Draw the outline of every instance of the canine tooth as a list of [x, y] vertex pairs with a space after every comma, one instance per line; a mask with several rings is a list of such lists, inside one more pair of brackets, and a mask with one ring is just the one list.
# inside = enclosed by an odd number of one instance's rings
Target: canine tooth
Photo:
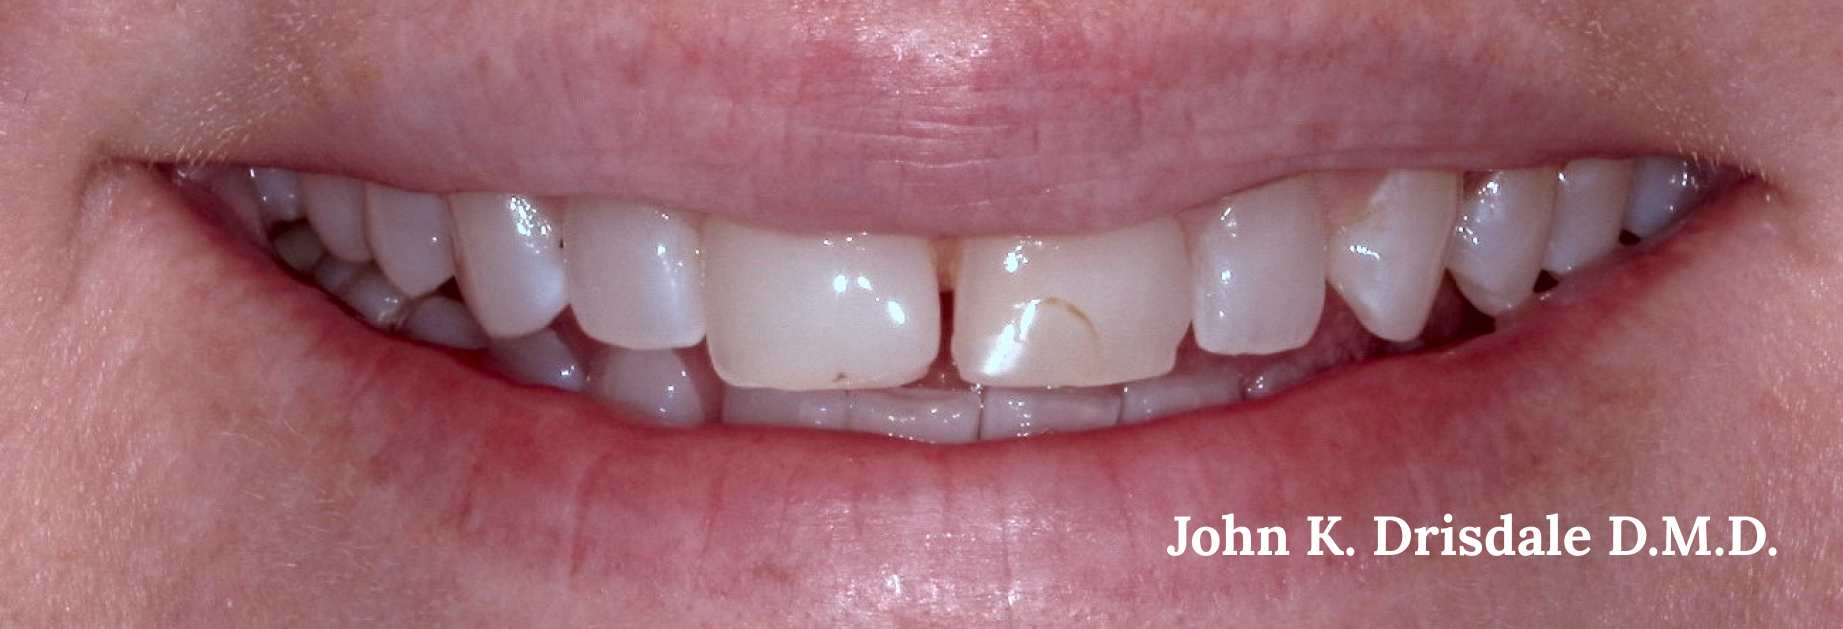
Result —
[[360, 181], [339, 176], [311, 173], [300, 173], [298, 179], [304, 212], [330, 254], [350, 262], [362, 263], [372, 260], [372, 253], [366, 239], [364, 224], [364, 187]]
[[724, 386], [701, 353], [682, 349], [632, 350], [616, 347], [606, 347], [593, 362], [588, 391], [594, 396], [624, 411], [642, 416], [664, 425], [688, 426], [718, 421]]
[[775, 389], [730, 386], [725, 388], [722, 406], [722, 424], [833, 429], [844, 429], [850, 414], [849, 392], [841, 390], [791, 391]]
[[634, 349], [665, 349], [695, 346], [705, 335], [705, 318], [700, 285], [703, 268], [699, 252], [698, 216], [691, 213], [669, 212], [638, 203], [600, 199], [573, 200], [566, 210], [565, 245], [572, 310], [585, 333], [607, 344]]
[[299, 220], [303, 217], [298, 175], [294, 171], [283, 169], [258, 168], [250, 170], [261, 204], [261, 215], [266, 225]]
[[1442, 277], [1447, 243], [1457, 216], [1461, 178], [1458, 172], [1430, 170], [1389, 170], [1359, 207], [1333, 208], [1327, 277], [1366, 328], [1379, 337], [1397, 341], [1410, 340], [1422, 333]]
[[1117, 386], [1049, 389], [986, 388], [979, 438], [986, 440], [1037, 435], [1053, 432], [1069, 432], [1104, 428], [1117, 425], [1121, 414], [1122, 398]]
[[978, 237], [963, 240], [956, 284], [951, 352], [963, 380], [998, 386], [1077, 386], [1109, 384], [1153, 377], [1169, 371], [1190, 319], [1184, 235], [1175, 218], [1166, 217], [1126, 228], [1099, 233], [1036, 238]]
[[495, 339], [489, 342], [488, 349], [492, 367], [516, 381], [572, 391], [581, 391], [585, 382], [585, 374], [577, 354], [553, 329], [546, 328], [525, 336], [514, 338]]
[[397, 289], [379, 272], [371, 268], [366, 268], [354, 276], [338, 290], [337, 296], [364, 320], [376, 328], [388, 330], [401, 321], [409, 305], [410, 298]]
[[486, 348], [489, 339], [463, 303], [447, 297], [435, 295], [419, 300], [412, 306], [400, 326], [400, 332], [409, 339], [446, 347], [467, 350], [477, 350]]
[[1553, 215], [1559, 174], [1553, 166], [1493, 172], [1487, 175], [1481, 185], [1466, 196], [1449, 245], [1447, 266], [1461, 292], [1480, 311], [1494, 316], [1519, 305], [1533, 295], [1533, 288], [1539, 274]]
[[1624, 216], [1624, 228], [1642, 239], [1654, 237], [1680, 220], [1683, 214], [1694, 207], [1704, 191], [1705, 175], [1686, 159], [1675, 157], [1654, 157], [1637, 158], [1630, 202]]
[[449, 196], [455, 235], [456, 277], [465, 300], [483, 329], [496, 339], [528, 335], [548, 325], [569, 303], [564, 259], [560, 246], [561, 238], [550, 215], [552, 211], [533, 198], [517, 195], [469, 193]]
[[1230, 374], [1212, 372], [1202, 372], [1180, 375], [1171, 375], [1128, 383], [1122, 387], [1121, 424], [1134, 424], [1161, 417], [1198, 409], [1226, 405], [1237, 401], [1242, 397], [1237, 378]]
[[454, 274], [454, 262], [451, 221], [446, 201], [438, 195], [407, 191], [377, 184], [365, 184], [368, 244], [385, 276], [402, 291], [411, 295], [422, 295], [432, 292], [446, 282]]
[[272, 246], [277, 254], [289, 267], [302, 274], [310, 273], [326, 253], [318, 238], [307, 225], [297, 225], [284, 230], [273, 239]]
[[1599, 259], [1617, 248], [1625, 210], [1630, 196], [1635, 169], [1635, 161], [1590, 158], [1571, 161], [1562, 169], [1551, 231], [1542, 267], [1556, 274], [1565, 274]]
[[847, 429], [934, 443], [964, 443], [978, 439], [981, 421], [981, 401], [979, 392], [899, 388], [850, 391], [851, 410], [847, 422]]
[[1183, 218], [1190, 239], [1193, 304], [1193, 333], [1200, 348], [1219, 354], [1270, 354], [1302, 346], [1312, 338], [1324, 306], [1327, 229], [1324, 204], [1309, 177], [1301, 176], [1279, 181], [1186, 213]]
[[715, 368], [729, 385], [797, 390], [874, 388], [900, 385], [923, 376], [939, 350], [940, 308], [930, 245], [923, 237], [857, 234], [812, 235], [787, 233], [711, 218], [705, 226], [706, 302], [723, 305], [707, 314], [708, 347]]

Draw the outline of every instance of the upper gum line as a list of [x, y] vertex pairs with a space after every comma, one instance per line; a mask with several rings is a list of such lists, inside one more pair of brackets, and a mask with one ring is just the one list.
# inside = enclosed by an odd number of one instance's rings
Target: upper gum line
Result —
[[[277, 253], [375, 325], [439, 344], [490, 348], [504, 369], [556, 386], [582, 388], [668, 422], [715, 421], [719, 398], [740, 396], [764, 415], [724, 420], [828, 425], [936, 441], [958, 441], [1105, 425], [1129, 420], [1233, 401], [1257, 387], [1172, 373], [1181, 344], [1221, 355], [1275, 355], [1313, 341], [1328, 295], [1335, 294], [1369, 333], [1397, 342], [1420, 338], [1446, 275], [1475, 308], [1493, 316], [1531, 299], [1540, 272], [1558, 279], [1617, 250], [1622, 231], [1645, 239], [1660, 235], [1709, 191], [1718, 171], [1671, 156], [1577, 160], [1560, 165], [1471, 173], [1425, 170], [1305, 174], [1265, 184], [1183, 212], [1115, 229], [1077, 234], [935, 237], [856, 233], [800, 234], [628, 201], [586, 197], [555, 199], [491, 193], [423, 194], [327, 175], [252, 168], [182, 169], [180, 182], [206, 188], [226, 207], [272, 236]], [[1061, 403], [1017, 387], [1102, 387], [1089, 395], [1104, 408], [1059, 426], [1030, 407]], [[939, 371], [943, 346], [963, 380], [988, 387], [985, 393], [878, 393]], [[1327, 366], [1302, 357], [1267, 360], [1269, 376], [1244, 375], [1263, 391]], [[817, 391], [803, 396], [742, 391], [738, 387]], [[952, 292], [952, 313], [941, 313], [942, 292]], [[709, 367], [701, 354], [673, 348], [708, 347]]]

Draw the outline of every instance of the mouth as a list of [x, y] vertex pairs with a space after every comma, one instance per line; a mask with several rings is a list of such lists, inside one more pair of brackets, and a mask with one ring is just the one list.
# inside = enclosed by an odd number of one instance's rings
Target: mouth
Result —
[[[476, 17], [348, 23], [329, 46], [259, 50], [307, 73], [229, 141], [207, 148], [160, 134], [211, 126], [181, 104], [153, 106], [179, 122], [107, 141], [117, 158], [169, 166], [170, 183], [126, 174], [136, 195], [226, 224], [197, 267], [236, 287], [214, 302], [270, 335], [233, 335], [275, 362], [234, 378], [238, 390], [294, 401], [301, 430], [384, 502], [379, 517], [512, 573], [667, 616], [683, 597], [777, 610], [814, 609], [841, 623], [929, 608], [945, 618], [990, 620], [1171, 596], [1172, 582], [1220, 580], [1223, 568], [1167, 564], [1155, 547], [1172, 515], [1234, 511], [1303, 531], [1304, 516], [1495, 508], [1497, 499], [1598, 468], [1639, 438], [1597, 414], [1590, 401], [1640, 395], [1611, 377], [1655, 354], [1623, 333], [1660, 320], [1659, 292], [1766, 206], [1768, 169], [1600, 90], [1578, 67], [1483, 11], [1428, 16], [1428, 22], [1335, 20], [1302, 10], [1162, 17], [1108, 45], [1105, 16], [834, 6], [796, 21], [746, 2], [734, 25], [673, 28], [674, 15], [598, 7], [592, 29], [536, 20], [524, 34], [476, 27], [481, 39], [454, 50], [405, 50], [363, 41], [440, 41], [423, 30]], [[1283, 557], [1226, 571], [1268, 592], [1335, 587], [1355, 569]], [[1543, 413], [1505, 413], [1503, 400], [1563, 399]]]

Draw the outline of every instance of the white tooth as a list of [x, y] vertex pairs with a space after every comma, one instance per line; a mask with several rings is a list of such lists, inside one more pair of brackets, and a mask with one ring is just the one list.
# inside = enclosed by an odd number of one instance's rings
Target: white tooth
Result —
[[265, 224], [272, 225], [278, 223], [300, 220], [302, 216], [299, 182], [298, 176], [294, 171], [282, 169], [259, 168], [250, 170], [261, 204], [261, 214]]
[[325, 255], [325, 250], [318, 238], [308, 226], [293, 226], [279, 233], [273, 241], [272, 246], [280, 258], [297, 272], [305, 274], [310, 272]]
[[377, 271], [367, 267], [348, 281], [338, 290], [337, 296], [365, 321], [374, 327], [388, 330], [401, 321], [410, 303], [410, 298], [402, 293]]
[[706, 332], [701, 290], [702, 264], [696, 213], [668, 212], [640, 203], [599, 199], [572, 200], [566, 211], [566, 258], [568, 263], [572, 312], [585, 333], [605, 343], [633, 349], [663, 349], [696, 346]]
[[700, 352], [678, 349], [650, 350], [632, 350], [607, 346], [594, 361], [588, 388], [590, 394], [618, 408], [665, 425], [688, 426], [717, 421], [723, 397], [723, 385]]
[[304, 213], [330, 254], [350, 262], [369, 262], [373, 257], [366, 239], [364, 224], [364, 187], [360, 181], [338, 176], [312, 173], [300, 173], [298, 178]]
[[1632, 194], [1624, 218], [1624, 228], [1642, 239], [1654, 237], [1676, 223], [1700, 198], [1704, 185], [1702, 174], [1687, 160], [1674, 157], [1644, 157], [1636, 160]]
[[979, 439], [987, 440], [1038, 435], [1053, 432], [1070, 432], [1103, 428], [1116, 425], [1121, 414], [1122, 398], [1117, 387], [1095, 387], [1089, 388], [1024, 389], [1010, 388], [988, 388], [985, 392]]
[[446, 282], [454, 273], [451, 219], [446, 202], [438, 195], [406, 191], [377, 184], [366, 184], [366, 196], [368, 243], [386, 277], [405, 293], [418, 296], [432, 292]]
[[1099, 233], [1037, 238], [995, 237], [966, 238], [962, 243], [956, 286], [951, 351], [961, 377], [968, 382], [1000, 386], [1078, 386], [1108, 384], [1153, 377], [1168, 372], [1190, 320], [1184, 235], [1175, 218], [1165, 217], [1130, 227]]
[[585, 383], [585, 375], [575, 351], [552, 329], [547, 328], [522, 337], [489, 341], [490, 365], [514, 380], [524, 383], [542, 385], [570, 391], [580, 391]]
[[1236, 374], [1211, 371], [1168, 376], [1133, 382], [1122, 386], [1121, 424], [1133, 424], [1197, 409], [1221, 406], [1239, 401], [1241, 394], [1239, 379]]
[[1532, 296], [1549, 235], [1559, 177], [1557, 168], [1539, 167], [1489, 173], [1479, 187], [1467, 194], [1452, 234], [1447, 264], [1461, 293], [1481, 312], [1495, 316], [1520, 304]]
[[1447, 243], [1458, 212], [1461, 178], [1457, 171], [1397, 170], [1386, 173], [1373, 191], [1355, 207], [1335, 207], [1331, 210], [1332, 222], [1327, 277], [1364, 326], [1378, 337], [1403, 342], [1419, 336], [1427, 321], [1442, 277]]
[[554, 212], [537, 200], [520, 195], [468, 193], [449, 196], [455, 234], [456, 276], [461, 292], [480, 325], [491, 337], [504, 338], [523, 336], [544, 328], [567, 306], [569, 298], [561, 238], [551, 216]]
[[312, 275], [316, 284], [325, 292], [336, 295], [352, 278], [356, 277], [363, 268], [362, 264], [350, 262], [333, 256], [325, 256], [315, 264]]
[[1544, 268], [1556, 274], [1565, 274], [1599, 259], [1617, 248], [1625, 209], [1630, 196], [1635, 164], [1633, 160], [1615, 160], [1591, 158], [1571, 161], [1563, 168], [1550, 236], [1543, 264]]
[[847, 390], [797, 391], [729, 386], [725, 387], [722, 408], [722, 424], [832, 429], [844, 429], [851, 411]]
[[1270, 354], [1303, 346], [1313, 336], [1324, 305], [1327, 230], [1324, 204], [1309, 177], [1301, 176], [1279, 181], [1185, 213], [1182, 217], [1190, 239], [1193, 301], [1193, 333], [1199, 347], [1217, 354]]
[[706, 302], [723, 306], [708, 313], [708, 347], [716, 369], [730, 385], [798, 390], [875, 388], [900, 385], [923, 376], [939, 351], [940, 307], [930, 244], [922, 237], [854, 234], [806, 235], [774, 231], [712, 218], [706, 224], [703, 243], [706, 262]]
[[980, 394], [973, 391], [958, 391], [898, 388], [850, 391], [851, 409], [847, 425], [850, 430], [874, 433], [932, 443], [964, 443], [976, 440], [979, 436], [981, 412]]
[[409, 339], [451, 348], [469, 350], [485, 349], [488, 339], [464, 304], [451, 298], [435, 295], [420, 300], [412, 307], [400, 326], [400, 331]]

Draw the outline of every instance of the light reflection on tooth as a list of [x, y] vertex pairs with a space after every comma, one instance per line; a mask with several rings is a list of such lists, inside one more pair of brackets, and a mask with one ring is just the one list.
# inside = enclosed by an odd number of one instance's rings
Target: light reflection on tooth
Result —
[[978, 237], [963, 239], [954, 302], [951, 351], [961, 377], [968, 382], [1000, 386], [1101, 385], [1152, 377], [1169, 371], [1190, 319], [1186, 255], [1182, 230], [1172, 216], [1125, 228], [1099, 233], [1036, 238]]
[[588, 393], [619, 409], [663, 425], [690, 426], [718, 421], [723, 400], [723, 385], [701, 352], [680, 349], [634, 350], [607, 346], [592, 362]]
[[455, 349], [474, 350], [484, 349], [488, 343], [488, 339], [464, 304], [448, 297], [433, 295], [420, 300], [412, 306], [400, 326], [401, 333], [409, 339]]
[[991, 388], [985, 389], [984, 406], [979, 437], [986, 440], [1029, 436], [1057, 432], [1071, 432], [1106, 428], [1117, 424], [1121, 415], [1122, 398], [1118, 387], [1086, 387], [1053, 389]]
[[1403, 341], [1418, 337], [1425, 325], [1444, 270], [1446, 245], [1458, 213], [1461, 178], [1458, 172], [1427, 170], [1397, 170], [1386, 173], [1371, 194], [1353, 207], [1334, 207], [1331, 211], [1333, 225], [1326, 276], [1366, 328], [1384, 339]]
[[1269, 354], [1300, 347], [1310, 340], [1323, 310], [1325, 289], [1326, 239], [1325, 208], [1310, 177], [1300, 176], [1276, 182], [1185, 213], [1182, 218], [1190, 240], [1193, 301], [1193, 331], [1198, 346], [1217, 354]]
[[511, 378], [522, 383], [541, 385], [571, 391], [581, 391], [585, 382], [585, 373], [575, 352], [554, 330], [546, 328], [524, 337], [491, 340], [488, 346], [489, 366]]
[[567, 306], [569, 297], [561, 239], [550, 211], [540, 201], [520, 195], [467, 193], [449, 196], [455, 234], [456, 278], [467, 304], [484, 330], [496, 339], [524, 336], [545, 327]]
[[1630, 196], [1635, 167], [1635, 161], [1590, 158], [1571, 161], [1562, 170], [1550, 236], [1543, 263], [1544, 268], [1556, 274], [1566, 274], [1581, 266], [1595, 261], [1618, 248], [1624, 213]]
[[303, 219], [298, 176], [294, 171], [283, 169], [257, 168], [250, 171], [261, 203], [261, 215], [265, 225], [270, 225]]
[[1706, 175], [1687, 159], [1676, 157], [1654, 157], [1637, 158], [1630, 201], [1624, 217], [1624, 228], [1642, 239], [1654, 237], [1679, 221], [1683, 214], [1695, 206], [1704, 192]]
[[410, 298], [393, 286], [381, 273], [371, 268], [366, 268], [354, 276], [338, 290], [337, 296], [363, 320], [376, 328], [389, 330], [401, 321], [410, 303]]
[[939, 298], [928, 240], [919, 237], [852, 234], [793, 234], [712, 218], [707, 222], [704, 235], [706, 302], [723, 306], [707, 314], [707, 345], [716, 369], [730, 385], [798, 390], [874, 388], [901, 385], [923, 376], [939, 349]]
[[789, 391], [775, 389], [729, 386], [725, 388], [722, 406], [722, 422], [726, 424], [840, 430], [846, 427], [851, 409], [847, 390]]
[[368, 243], [383, 273], [403, 292], [417, 296], [432, 292], [446, 282], [454, 273], [451, 221], [446, 201], [437, 195], [406, 191], [377, 184], [366, 184], [366, 226]]
[[1447, 264], [1459, 289], [1476, 308], [1485, 314], [1496, 316], [1531, 298], [1548, 240], [1559, 176], [1553, 166], [1495, 172], [1488, 174], [1478, 187], [1466, 195], [1451, 241]]
[[372, 253], [366, 239], [364, 224], [364, 188], [362, 182], [340, 176], [310, 173], [300, 173], [298, 179], [304, 212], [329, 253], [350, 262], [364, 263], [372, 260]]
[[976, 440], [979, 435], [981, 420], [981, 401], [979, 392], [897, 388], [891, 389], [850, 391], [850, 413], [846, 424], [848, 429], [933, 443], [964, 443]]
[[1241, 395], [1239, 374], [1218, 370], [1210, 370], [1200, 372], [1167, 376], [1128, 383], [1122, 386], [1121, 424], [1134, 424], [1193, 410], [1227, 405], [1240, 400]]
[[602, 199], [576, 199], [566, 207], [566, 247], [572, 310], [585, 333], [605, 343], [633, 349], [663, 349], [695, 346], [706, 333], [701, 281], [704, 267], [699, 253], [698, 214], [686, 212], [669, 212], [640, 203]]

